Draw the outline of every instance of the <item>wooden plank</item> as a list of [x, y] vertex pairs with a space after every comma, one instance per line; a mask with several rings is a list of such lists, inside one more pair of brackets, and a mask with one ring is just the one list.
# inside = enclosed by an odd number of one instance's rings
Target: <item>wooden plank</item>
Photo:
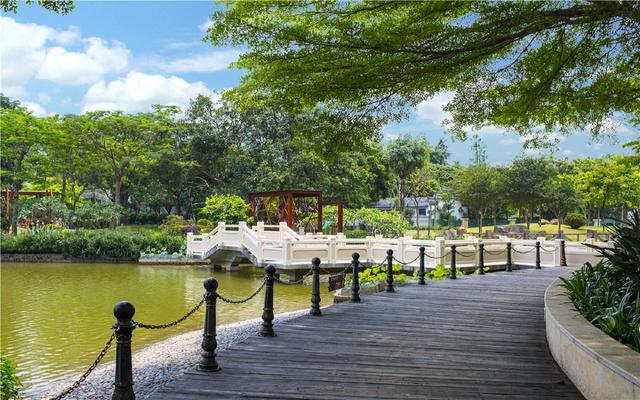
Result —
[[220, 353], [217, 358], [223, 370], [215, 373], [190, 371], [154, 394], [151, 399], [342, 399], [579, 399], [583, 398], [552, 358], [546, 343], [543, 310], [543, 292], [557, 276], [569, 270], [565, 268], [547, 268], [540, 270], [528, 269], [511, 273], [503, 272], [432, 282], [426, 285], [397, 288], [395, 293], [384, 293], [363, 297], [363, 303], [343, 303], [324, 309], [321, 317], [305, 316], [276, 327], [277, 336], [272, 338], [250, 337]]

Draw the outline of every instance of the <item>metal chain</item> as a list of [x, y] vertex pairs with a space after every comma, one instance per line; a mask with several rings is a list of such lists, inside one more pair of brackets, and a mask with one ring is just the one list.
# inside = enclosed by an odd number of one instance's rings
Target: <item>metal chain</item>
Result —
[[196, 310], [200, 308], [205, 301], [210, 295], [209, 293], [204, 293], [203, 298], [195, 307], [182, 317], [172, 322], [167, 324], [155, 325], [149, 325], [137, 322], [132, 320], [133, 323], [137, 326], [141, 328], [148, 329], [161, 329], [170, 327], [174, 326], [190, 317]]
[[526, 251], [519, 251], [514, 248], [512, 248], [513, 251], [517, 253], [524, 254], [526, 254], [531, 252], [536, 249], [535, 248], [535, 247], [531, 248], [530, 250]]
[[[322, 267], [319, 267], [321, 270], [325, 272], [331, 276], [335, 276], [343, 274], [345, 274], [348, 269], [352, 268], [353, 263], [351, 263], [345, 267], [342, 271], [335, 273], [333, 273]], [[361, 265], [362, 264], [360, 264], [359, 269]]]
[[280, 278], [275, 278], [275, 281], [285, 285], [295, 285], [303, 282], [305, 278], [312, 274], [313, 270], [313, 268], [311, 268], [302, 278], [296, 281], [292, 282], [284, 282], [279, 279]]
[[227, 299], [222, 296], [222, 295], [218, 294], [218, 298], [223, 301], [230, 304], [239, 304], [247, 302], [253, 298], [265, 287], [267, 280], [267, 278], [265, 277], [261, 286], [250, 296], [242, 300], [236, 301]]
[[559, 248], [555, 247], [551, 250], [547, 250], [542, 246], [540, 247], [542, 251], [549, 252], [554, 252]]
[[403, 265], [407, 265], [412, 263], [419, 259], [420, 257], [420, 255], [418, 255], [415, 259], [409, 262], [403, 262], [399, 260], [394, 256], [393, 259], [394, 260]]
[[438, 257], [434, 256], [431, 256], [425, 253], [426, 256], [432, 259], [436, 259], [440, 260], [445, 258], [448, 254], [446, 254], [442, 256]]
[[494, 253], [490, 252], [486, 250], [484, 250], [485, 253], [496, 256], [501, 254], [505, 252], [506, 250], [507, 252], [507, 248], [506, 248], [501, 251], [502, 252]]
[[119, 324], [114, 324], [113, 331], [110, 337], [106, 343], [103, 349], [95, 360], [85, 373], [70, 387], [57, 396], [49, 400], [59, 400], [65, 397], [72, 392], [91, 374], [98, 364], [102, 359], [111, 345], [113, 340], [120, 328]]
[[479, 250], [476, 250], [475, 252], [471, 254], [465, 255], [457, 251], [456, 250], [456, 254], [462, 257], [468, 257], [466, 258], [474, 256], [478, 253]]

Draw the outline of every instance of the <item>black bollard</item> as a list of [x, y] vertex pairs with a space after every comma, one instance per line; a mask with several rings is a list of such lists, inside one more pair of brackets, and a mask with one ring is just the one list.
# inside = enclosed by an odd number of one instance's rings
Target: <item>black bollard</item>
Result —
[[267, 280], [265, 290], [265, 298], [262, 318], [263, 322], [259, 335], [265, 337], [271, 337], [276, 335], [273, 329], [273, 322], [274, 317], [273, 308], [273, 290], [275, 277], [274, 276], [276, 269], [272, 264], [265, 266], [266, 278]]
[[131, 342], [132, 332], [137, 326], [131, 321], [135, 313], [135, 307], [130, 302], [122, 301], [117, 304], [114, 308], [114, 315], [117, 320], [117, 324], [113, 326], [118, 328], [116, 335], [116, 341], [117, 345], [116, 352], [115, 379], [115, 388], [112, 396], [112, 400], [135, 400], [135, 395], [133, 389], [131, 350]]
[[484, 269], [484, 243], [480, 243], [479, 246], [479, 275], [483, 275], [485, 274]]
[[538, 241], [537, 240], [535, 245], [536, 247], [536, 254], [535, 269], [541, 269], [540, 263], [540, 242]]
[[393, 250], [389, 249], [390, 250], [387, 250], [388, 259], [387, 272], [386, 283], [386, 287], [385, 291], [388, 292], [395, 292], [395, 290], [393, 284], [394, 281], [393, 276], [392, 261], [393, 263]]
[[507, 264], [506, 271], [509, 272], [513, 272], [512, 268], [511, 253], [511, 242], [508, 242], [507, 245]]
[[319, 264], [320, 266], [321, 261], [318, 257], [314, 257], [311, 262], [313, 266], [312, 294], [311, 299], [312, 307], [311, 305], [310, 315], [321, 316], [322, 314], [320, 307], [321, 298], [320, 297], [320, 282], [319, 275], [320, 269]]
[[352, 291], [350, 301], [353, 302], [360, 302], [361, 300], [359, 294], [359, 288], [360, 290], [358, 273], [359, 265], [359, 253], [355, 252], [352, 255]]
[[451, 245], [451, 261], [449, 278], [452, 279], [457, 279], [456, 274], [456, 245]]
[[567, 264], [565, 249], [565, 240], [563, 239], [560, 240], [561, 259], [561, 266], [566, 268]]
[[419, 280], [418, 284], [420, 285], [424, 285], [426, 284], [424, 276], [425, 276], [425, 264], [424, 266], [425, 260], [425, 248], [420, 246], [419, 251], [419, 260], [420, 258], [419, 265]]
[[202, 345], [201, 346], [203, 350], [202, 358], [196, 370], [207, 372], [215, 372], [221, 370], [221, 369], [216, 360], [215, 351], [217, 347], [216, 328], [216, 304], [218, 295], [217, 293], [218, 283], [215, 278], [209, 277], [204, 282], [204, 286], [207, 292], [205, 300], [206, 302], [206, 310]]

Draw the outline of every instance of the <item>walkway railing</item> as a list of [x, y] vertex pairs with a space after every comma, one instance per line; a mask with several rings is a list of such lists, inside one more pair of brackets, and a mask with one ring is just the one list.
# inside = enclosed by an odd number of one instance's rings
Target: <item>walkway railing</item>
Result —
[[[219, 248], [246, 249], [255, 259], [257, 265], [273, 264], [282, 269], [303, 268], [309, 258], [316, 255], [324, 263], [332, 265], [351, 263], [352, 252], [357, 252], [361, 255], [360, 263], [371, 263], [386, 256], [387, 249], [393, 250], [398, 261], [406, 264], [409, 271], [418, 269], [417, 257], [420, 247], [424, 247], [427, 256], [426, 268], [434, 268], [439, 264], [450, 267], [451, 259], [451, 246], [455, 245], [462, 258], [459, 266], [466, 267], [479, 264], [478, 250], [483, 243], [488, 254], [484, 260], [487, 265], [503, 265], [507, 262], [504, 250], [509, 243], [517, 250], [513, 256], [513, 264], [532, 266], [537, 262], [531, 250], [539, 240], [544, 253], [540, 261], [543, 266], [560, 266], [560, 239], [552, 240], [537, 239], [531, 240], [511, 238], [504, 236], [493, 239], [472, 238], [464, 240], [446, 240], [440, 237], [433, 240], [416, 240], [408, 236], [395, 239], [369, 236], [363, 239], [347, 239], [343, 234], [333, 235], [311, 234], [299, 235], [282, 223], [278, 225], [266, 225], [259, 223], [250, 229], [243, 221], [238, 225], [227, 225], [222, 222], [211, 232], [204, 235], [187, 234], [187, 255], [196, 258], [207, 258]], [[593, 237], [580, 242], [572, 242], [566, 251], [568, 266], [580, 266], [587, 262], [597, 262], [597, 252], [584, 244], [591, 244], [603, 247], [612, 247], [612, 242], [602, 243]], [[476, 257], [468, 257], [472, 253]]]
[[[115, 338], [117, 343], [114, 389], [112, 400], [134, 399], [131, 344], [133, 332], [136, 328], [153, 329], [161, 329], [173, 327], [193, 315], [206, 302], [206, 309], [202, 345], [202, 358], [196, 370], [208, 372], [215, 372], [221, 369], [216, 359], [217, 340], [216, 335], [216, 312], [217, 300], [233, 305], [245, 303], [255, 297], [264, 289], [265, 294], [260, 335], [266, 337], [276, 336], [273, 326], [274, 314], [274, 282], [289, 285], [301, 284], [308, 276], [312, 275], [310, 316], [322, 316], [319, 278], [321, 269], [332, 275], [345, 275], [351, 268], [351, 302], [361, 302], [360, 294], [359, 273], [363, 266], [360, 253], [354, 251], [351, 255], [348, 266], [336, 274], [333, 274], [320, 266], [322, 261], [319, 257], [314, 257], [311, 261], [312, 266], [302, 278], [293, 282], [285, 282], [276, 277], [276, 269], [274, 265], [266, 265], [265, 270], [266, 275], [262, 284], [253, 294], [241, 300], [230, 300], [218, 293], [219, 284], [215, 278], [207, 278], [204, 282], [205, 292], [202, 299], [182, 317], [170, 323], [158, 325], [149, 325], [133, 320], [135, 313], [134, 305], [126, 301], [119, 302], [114, 308], [115, 323], [112, 327], [113, 331], [99, 356], [84, 374], [70, 387], [53, 399], [59, 400], [71, 393], [87, 378], [104, 356]], [[386, 267], [385, 292], [395, 293], [393, 269], [394, 262], [406, 265], [418, 263], [418, 285], [426, 285], [428, 259], [439, 264], [448, 258], [450, 266], [449, 279], [456, 279], [459, 274], [458, 266], [477, 259], [476, 269], [479, 275], [484, 275], [487, 264], [486, 260], [504, 255], [506, 259], [506, 272], [513, 272], [513, 267], [519, 257], [534, 254], [534, 268], [541, 269], [543, 256], [559, 254], [559, 266], [566, 266], [567, 245], [562, 239], [555, 248], [556, 243], [546, 243], [539, 241], [531, 241], [514, 245], [511, 241], [484, 243], [472, 241], [459, 241], [442, 251], [442, 246], [434, 248], [430, 255], [425, 246], [418, 247], [416, 258], [406, 261], [396, 258], [406, 256], [408, 252], [396, 252], [391, 248], [387, 248], [383, 259], [376, 266]], [[241, 224], [238, 231], [253, 244], [258, 237]], [[377, 239], [374, 241], [382, 246], [395, 246], [387, 239]], [[400, 250], [413, 244], [399, 241]], [[224, 227], [218, 233], [226, 231]], [[568, 243], [570, 248], [575, 243]]]

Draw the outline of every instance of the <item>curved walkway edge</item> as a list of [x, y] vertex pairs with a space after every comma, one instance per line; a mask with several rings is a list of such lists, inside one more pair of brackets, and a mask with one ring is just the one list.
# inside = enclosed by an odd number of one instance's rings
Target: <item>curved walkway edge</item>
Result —
[[547, 346], [544, 321], [544, 292], [560, 274], [572, 270], [568, 268], [544, 268], [540, 270], [528, 269], [461, 277], [454, 280], [431, 281], [425, 286], [414, 285], [398, 288], [392, 293], [383, 292], [363, 297], [361, 303], [344, 302], [324, 309], [319, 317], [307, 315], [285, 323], [275, 329], [277, 337], [250, 337], [218, 354], [217, 360], [223, 370], [213, 373], [189, 371], [152, 395], [152, 399], [370, 399], [511, 399], [515, 400], [584, 399], [580, 393], [555, 362]]
[[[640, 400], [640, 354], [621, 344], [595, 327], [575, 311], [569, 299], [562, 295], [567, 290], [557, 285], [563, 282], [557, 278], [546, 291], [545, 300], [546, 333], [549, 346], [554, 358], [576, 386], [587, 399], [602, 400], [616, 400], [627, 399]], [[570, 272], [562, 276], [569, 277]]]

